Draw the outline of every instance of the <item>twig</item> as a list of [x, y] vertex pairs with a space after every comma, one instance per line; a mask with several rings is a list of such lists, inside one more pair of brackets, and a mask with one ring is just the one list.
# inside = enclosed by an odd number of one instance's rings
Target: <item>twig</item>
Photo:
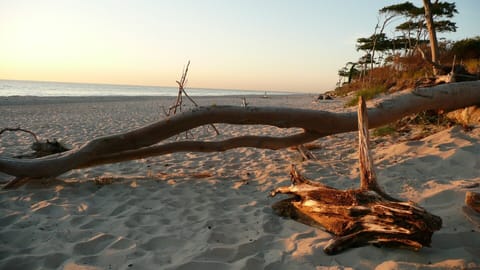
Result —
[[19, 128], [4, 128], [0, 131], [0, 135], [6, 131], [11, 131], [15, 132], [16, 131], [20, 131], [25, 132], [31, 134], [34, 138], [36, 142], [39, 142], [37, 135], [31, 131], [17, 127]]
[[248, 105], [248, 103], [245, 96], [244, 98], [243, 96], [242, 101], [242, 107], [247, 107]]
[[307, 160], [317, 160], [316, 156], [312, 153], [302, 144], [297, 146], [296, 145], [296, 150], [299, 152], [302, 157], [304, 161]]
[[416, 48], [417, 50], [420, 54], [423, 60], [427, 62], [429, 64], [438, 69], [442, 69], [445, 67], [441, 65], [435, 62], [434, 62], [426, 57], [425, 53], [421, 48], [417, 46]]
[[[189, 60], [182, 74], [182, 76], [180, 80], [175, 82], [179, 85], [179, 89], [176, 102], [173, 106], [170, 107], [167, 116], [170, 116], [170, 114], [173, 110], [173, 114], [176, 114], [177, 110], [178, 107], [180, 112], [183, 100], [183, 95], [194, 104], [195, 107], [199, 107], [199, 106], [188, 94], [185, 90], [185, 85], [187, 81], [187, 76], [189, 68], [190, 62]], [[220, 135], [219, 131], [218, 130], [215, 126], [214, 124], [209, 124], [214, 130], [216, 133], [216, 135]]]

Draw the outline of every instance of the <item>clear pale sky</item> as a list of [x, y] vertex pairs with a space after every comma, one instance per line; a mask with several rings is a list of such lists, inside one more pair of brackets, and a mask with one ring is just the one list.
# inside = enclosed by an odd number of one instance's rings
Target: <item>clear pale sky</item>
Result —
[[[333, 89], [337, 80], [337, 70], [349, 61], [356, 61], [361, 54], [355, 50], [356, 38], [372, 35], [377, 19], [378, 11], [381, 7], [404, 1], [356, 0], [58, 0], [0, 0], [0, 79], [106, 83], [119, 84], [174, 86], [186, 62], [191, 59], [188, 87], [319, 92]], [[480, 0], [461, 0], [456, 2], [459, 13], [454, 19], [458, 27], [457, 33], [439, 36], [455, 40], [480, 35]], [[421, 0], [411, 1], [420, 6]]]

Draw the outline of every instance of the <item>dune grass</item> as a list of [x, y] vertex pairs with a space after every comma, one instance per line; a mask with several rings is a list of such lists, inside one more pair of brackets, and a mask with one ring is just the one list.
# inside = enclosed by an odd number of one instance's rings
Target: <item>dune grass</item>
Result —
[[354, 97], [345, 104], [345, 107], [357, 106], [359, 98], [361, 96], [366, 100], [372, 99], [373, 98], [382, 93], [385, 93], [387, 90], [385, 86], [383, 85], [375, 85], [373, 86], [361, 89], [356, 92]]

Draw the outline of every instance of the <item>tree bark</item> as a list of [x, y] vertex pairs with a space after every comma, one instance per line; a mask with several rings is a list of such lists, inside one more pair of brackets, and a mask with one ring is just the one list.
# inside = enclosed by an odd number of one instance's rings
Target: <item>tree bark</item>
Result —
[[[0, 156], [0, 171], [13, 176], [34, 178], [53, 177], [60, 175], [70, 170], [103, 164], [161, 155], [174, 152], [195, 152], [221, 151], [239, 147], [248, 147], [277, 149], [306, 143], [325, 136], [333, 134], [352, 131], [357, 129], [357, 115], [353, 112], [335, 113], [322, 111], [288, 108], [265, 107], [263, 108], [253, 107], [212, 106], [196, 108], [190, 111], [175, 115], [138, 129], [119, 134], [97, 138], [86, 143], [81, 147], [59, 154], [31, 160], [22, 160]], [[369, 119], [371, 127], [378, 127], [399, 119], [404, 116], [422, 111], [440, 109], [446, 111], [465, 107], [480, 104], [480, 81], [470, 81], [402, 91], [377, 101], [369, 111]], [[214, 142], [189, 141], [155, 145], [173, 136], [199, 126], [214, 123], [221, 123], [241, 125], [268, 125], [284, 128], [300, 128], [304, 131], [288, 137], [245, 136]]]
[[427, 27], [429, 34], [430, 45], [431, 51], [431, 61], [435, 64], [433, 67], [433, 71], [435, 76], [438, 75], [438, 70], [436, 64], [438, 64], [438, 43], [435, 30], [432, 11], [431, 10], [431, 4], [430, 0], [423, 0], [425, 13], [425, 19]]

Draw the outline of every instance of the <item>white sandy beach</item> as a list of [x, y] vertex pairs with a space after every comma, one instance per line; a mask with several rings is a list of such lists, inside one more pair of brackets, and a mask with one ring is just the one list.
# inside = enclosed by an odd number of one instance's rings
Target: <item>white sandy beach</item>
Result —
[[[269, 191], [279, 186], [289, 185], [289, 167], [295, 163], [305, 176], [338, 188], [353, 188], [359, 185], [357, 165], [357, 136], [355, 132], [325, 137], [314, 142], [321, 147], [313, 151], [319, 160], [302, 161], [298, 152], [286, 149], [277, 151], [242, 148], [219, 153], [177, 153], [158, 157], [71, 171], [58, 178], [29, 184], [15, 190], [0, 190], [0, 269], [260, 269], [480, 269], [480, 227], [468, 220], [462, 211], [466, 191], [480, 192], [480, 125], [468, 132], [457, 126], [415, 141], [383, 139], [374, 144], [373, 153], [379, 181], [387, 192], [401, 199], [414, 201], [443, 220], [443, 228], [433, 235], [432, 246], [416, 251], [368, 246], [352, 249], [335, 256], [326, 256], [322, 249], [332, 237], [329, 233], [274, 215], [271, 205], [282, 198], [269, 198]], [[35, 132], [43, 139], [57, 139], [72, 147], [76, 147], [93, 138], [133, 129], [163, 118], [162, 105], [167, 110], [175, 98], [150, 97], [56, 98], [0, 97], [0, 127], [21, 127]], [[291, 95], [293, 96], [247, 97], [250, 106], [285, 106], [334, 111], [343, 110], [343, 100], [314, 102], [314, 95]], [[0, 137], [0, 156], [14, 156], [28, 152], [33, 139], [27, 134], [7, 132]], [[266, 134], [279, 135], [293, 132], [270, 127], [217, 125], [222, 138], [243, 134]], [[241, 105], [242, 97], [204, 97], [195, 99], [201, 105]], [[216, 139], [211, 130], [200, 128], [193, 132], [198, 139]], [[4, 183], [12, 177], [0, 173], [0, 182]], [[99, 185], [93, 180], [102, 180], [109, 184]]]

